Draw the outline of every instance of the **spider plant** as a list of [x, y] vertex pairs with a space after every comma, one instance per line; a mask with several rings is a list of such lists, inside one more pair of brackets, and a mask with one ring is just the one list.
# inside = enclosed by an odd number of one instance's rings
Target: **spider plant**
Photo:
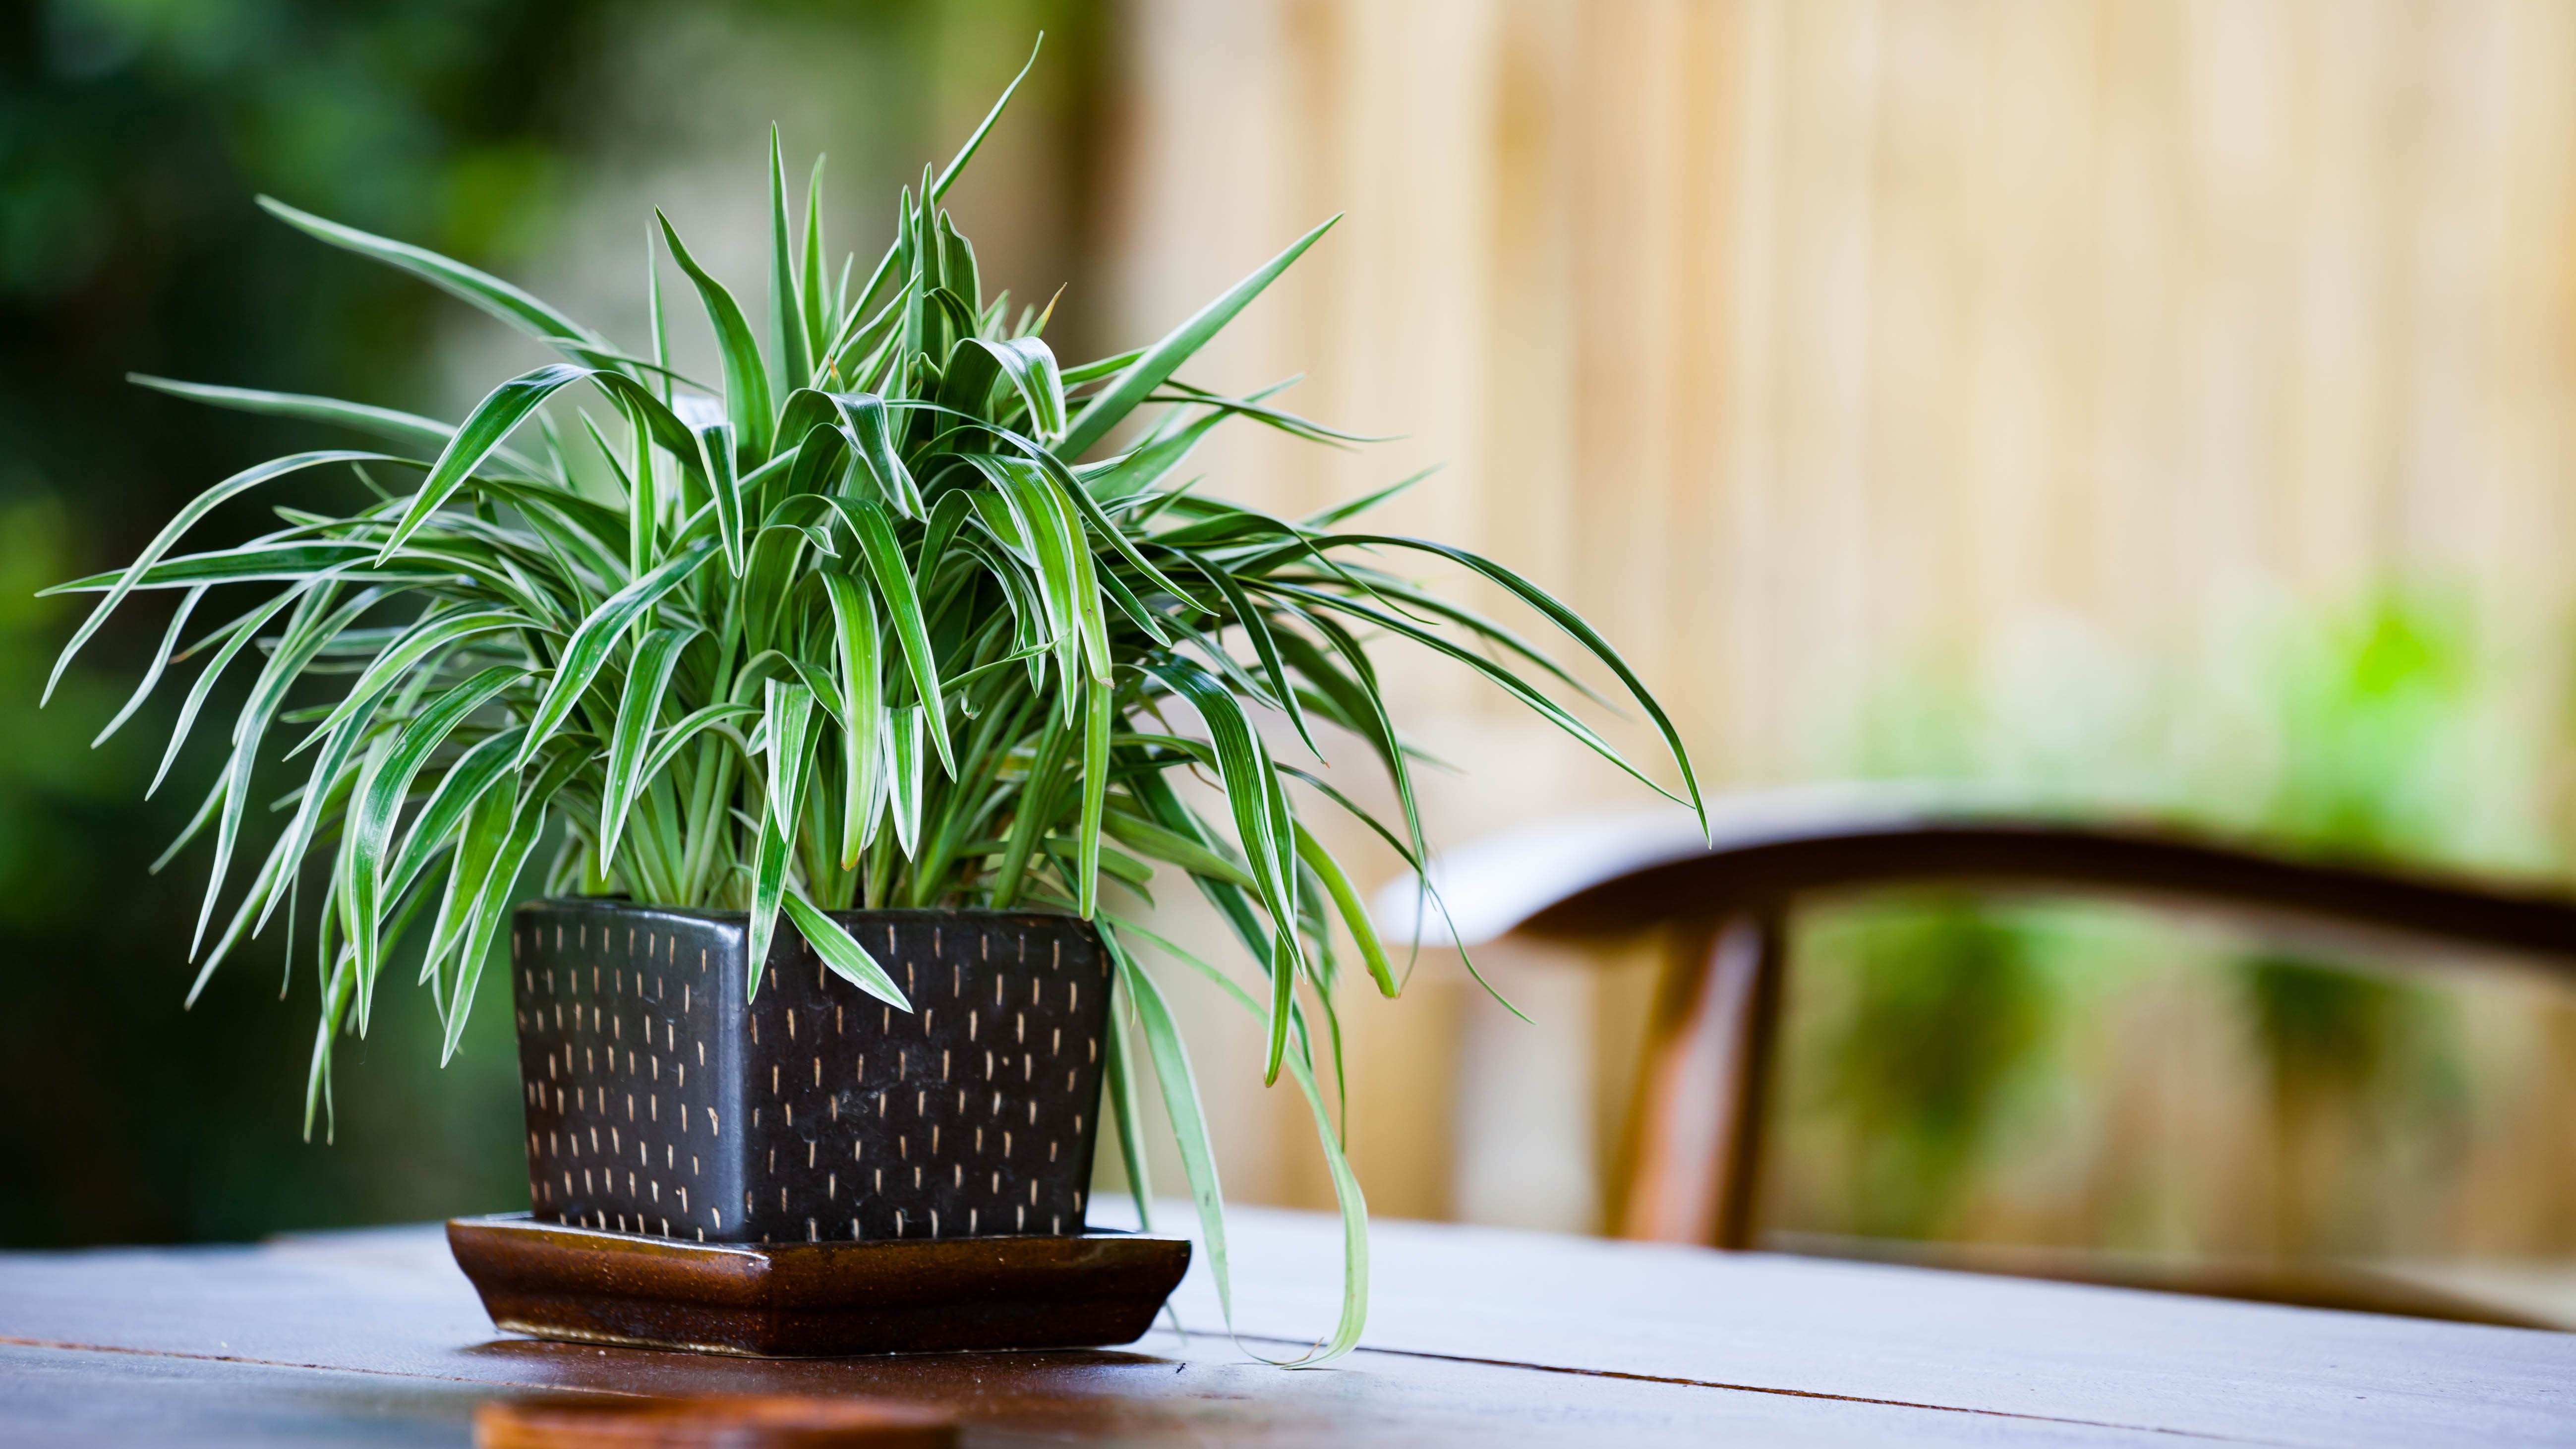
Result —
[[[1135, 1034], [1166, 1099], [1222, 1289], [1225, 1245], [1208, 1132], [1166, 996], [1128, 942], [1161, 939], [1103, 907], [1103, 878], [1141, 901], [1159, 865], [1175, 867], [1212, 901], [1252, 958], [1251, 985], [1180, 952], [1268, 1025], [1265, 1079], [1289, 1075], [1311, 1103], [1349, 1226], [1347, 1307], [1326, 1356], [1354, 1342], [1365, 1303], [1364, 1209], [1316, 1077], [1317, 1035], [1335, 1072], [1336, 923], [1379, 992], [1399, 984], [1348, 875], [1307, 824], [1316, 808], [1350, 810], [1410, 865], [1425, 854], [1406, 746], [1389, 723], [1372, 641], [1406, 641], [1463, 664], [1615, 762], [1619, 753], [1557, 700], [1582, 684], [1519, 634], [1424, 589], [1390, 562], [1409, 555], [1472, 571], [1537, 613], [1613, 675], [1663, 734], [1693, 804], [1699, 796], [1672, 725], [1618, 654], [1563, 604], [1507, 568], [1446, 545], [1346, 527], [1404, 484], [1294, 522], [1213, 498], [1177, 478], [1209, 430], [1235, 419], [1327, 443], [1352, 441], [1272, 403], [1187, 384], [1177, 371], [1332, 225], [1317, 226], [1153, 345], [1066, 367], [1043, 340], [1048, 312], [990, 296], [942, 201], [1008, 102], [1008, 90], [952, 160], [900, 196], [893, 241], [872, 268], [827, 265], [818, 161], [798, 223], [775, 129], [768, 158], [772, 250], [761, 326], [659, 217], [645, 298], [647, 345], [633, 352], [500, 278], [264, 199], [270, 213], [316, 239], [409, 272], [550, 346], [562, 359], [502, 382], [457, 425], [345, 400], [135, 378], [195, 401], [329, 424], [389, 440], [386, 451], [305, 451], [245, 469], [191, 501], [128, 567], [58, 586], [103, 595], [62, 654], [64, 664], [138, 591], [178, 595], [162, 644], [109, 732], [131, 720], [172, 664], [203, 658], [161, 765], [165, 777], [219, 681], [238, 660], [254, 671], [219, 776], [172, 851], [212, 834], [195, 991], [241, 942], [296, 905], [307, 856], [324, 856], [313, 950], [322, 996], [305, 1117], [326, 1097], [333, 1041], [363, 1031], [395, 942], [426, 921], [420, 969], [453, 1052], [523, 869], [544, 850], [544, 889], [748, 912], [752, 992], [782, 913], [835, 972], [899, 1008], [904, 993], [827, 911], [887, 907], [1047, 907], [1095, 920], [1123, 991], [1108, 1088], [1141, 1208]], [[347, 513], [276, 509], [282, 526], [236, 546], [180, 554], [182, 536], [223, 503], [292, 474], [340, 468], [372, 494]], [[301, 771], [281, 830], [218, 928], [264, 759]], [[722, 377], [703, 384], [672, 368], [662, 280], [667, 256], [712, 326]], [[1314, 773], [1327, 726], [1358, 742], [1391, 779], [1395, 820], [1380, 820]], [[248, 606], [196, 637], [190, 621], [233, 585], [254, 585]], [[1175, 777], [1211, 783], [1223, 808], [1202, 814]]]

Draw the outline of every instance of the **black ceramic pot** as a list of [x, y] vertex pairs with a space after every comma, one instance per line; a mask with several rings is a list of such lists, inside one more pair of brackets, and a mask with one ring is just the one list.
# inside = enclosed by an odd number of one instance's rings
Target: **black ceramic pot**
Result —
[[512, 976], [525, 1104], [532, 1213], [539, 1220], [716, 1244], [1081, 1234], [1096, 1135], [1109, 978], [1106, 958], [1088, 924], [1069, 915], [901, 910], [835, 913], [906, 991], [914, 1011], [896, 1011], [832, 974], [782, 916], [756, 996], [746, 1001], [746, 916], [561, 898], [523, 905], [512, 920]]

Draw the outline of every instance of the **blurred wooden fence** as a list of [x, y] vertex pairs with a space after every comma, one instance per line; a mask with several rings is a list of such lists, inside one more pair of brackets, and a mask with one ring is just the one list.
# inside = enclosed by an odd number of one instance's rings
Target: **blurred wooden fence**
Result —
[[[1223, 489], [1293, 511], [1441, 462], [1446, 471], [1395, 508], [1395, 522], [1481, 547], [1557, 588], [1633, 653], [1722, 783], [1767, 781], [1850, 767], [1854, 719], [1875, 686], [1929, 656], [1976, 661], [2037, 619], [2072, 619], [2116, 648], [2182, 658], [2224, 648], [2249, 599], [2333, 607], [2396, 580], [2455, 590], [2511, 728], [2545, 729], [2563, 692], [2576, 417], [2576, 5], [2550, 0], [1299, 0], [1131, 0], [1115, 30], [1106, 255], [1122, 334], [1158, 332], [1325, 214], [1349, 216], [1206, 365], [1207, 381], [1246, 386], [1309, 371], [1290, 405], [1337, 423], [1406, 438], [1342, 457], [1247, 437], [1208, 459]], [[1547, 1025], [1519, 1028], [1428, 969], [1417, 1002], [1354, 1004], [1356, 1153], [1381, 1209], [1577, 1224], [1619, 1079], [1615, 1024], [1637, 987], [1500, 964]], [[1640, 799], [1453, 677], [1404, 677], [1423, 735], [1478, 774], [1441, 788], [1436, 822], [1452, 838], [1550, 811]], [[1323, 1196], [1292, 1102], [1261, 1100], [1243, 1052], [1203, 1052], [1238, 1193], [1295, 1202]], [[1462, 1058], [1483, 1086], [1454, 1091]]]

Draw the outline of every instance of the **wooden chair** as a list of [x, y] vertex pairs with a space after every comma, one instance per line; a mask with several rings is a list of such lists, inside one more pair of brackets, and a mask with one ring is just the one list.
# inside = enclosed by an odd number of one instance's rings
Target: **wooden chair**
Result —
[[[1916, 886], [2124, 898], [2240, 917], [2274, 931], [2510, 954], [2576, 981], [2576, 899], [2421, 873], [2308, 861], [2156, 827], [2085, 823], [1985, 807], [1936, 792], [1835, 787], [1735, 797], [1713, 811], [1711, 840], [1674, 813], [1520, 831], [1453, 851], [1434, 873], [1452, 925], [1427, 920], [1426, 941], [1449, 934], [1468, 946], [1509, 935], [1591, 942], [1660, 931], [1667, 947], [1621, 1169], [1610, 1194], [1618, 1236], [1742, 1249], [1757, 1246], [1753, 1216], [1793, 911], [1821, 900]], [[2116, 1283], [2266, 1300], [2540, 1326], [2543, 1320], [2378, 1274], [2329, 1266], [2199, 1263], [2100, 1254], [1879, 1244], [1866, 1253], [1973, 1269]], [[1410, 928], [1417, 897], [1407, 882], [1381, 896], [1381, 911], [1397, 929]], [[1844, 1251], [1811, 1239], [1767, 1246]]]

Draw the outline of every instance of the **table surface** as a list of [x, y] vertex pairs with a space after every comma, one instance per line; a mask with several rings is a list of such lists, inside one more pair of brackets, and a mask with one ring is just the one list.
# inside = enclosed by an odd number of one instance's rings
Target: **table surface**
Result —
[[1329, 1324], [1340, 1270], [1334, 1221], [1310, 1214], [1246, 1209], [1231, 1217], [1241, 1348], [1220, 1331], [1212, 1290], [1198, 1267], [1174, 1301], [1188, 1338], [1162, 1327], [1126, 1349], [817, 1360], [747, 1360], [545, 1343], [496, 1333], [430, 1225], [296, 1237], [256, 1246], [0, 1254], [0, 1444], [465, 1444], [476, 1402], [530, 1391], [859, 1393], [941, 1406], [962, 1416], [968, 1444], [1970, 1444], [2173, 1445], [2186, 1441], [2305, 1446], [2576, 1444], [2576, 1336], [1853, 1263], [1391, 1221], [1377, 1225], [1374, 1312], [1363, 1350], [1322, 1371], [1274, 1370], [1245, 1353], [1288, 1354]]

